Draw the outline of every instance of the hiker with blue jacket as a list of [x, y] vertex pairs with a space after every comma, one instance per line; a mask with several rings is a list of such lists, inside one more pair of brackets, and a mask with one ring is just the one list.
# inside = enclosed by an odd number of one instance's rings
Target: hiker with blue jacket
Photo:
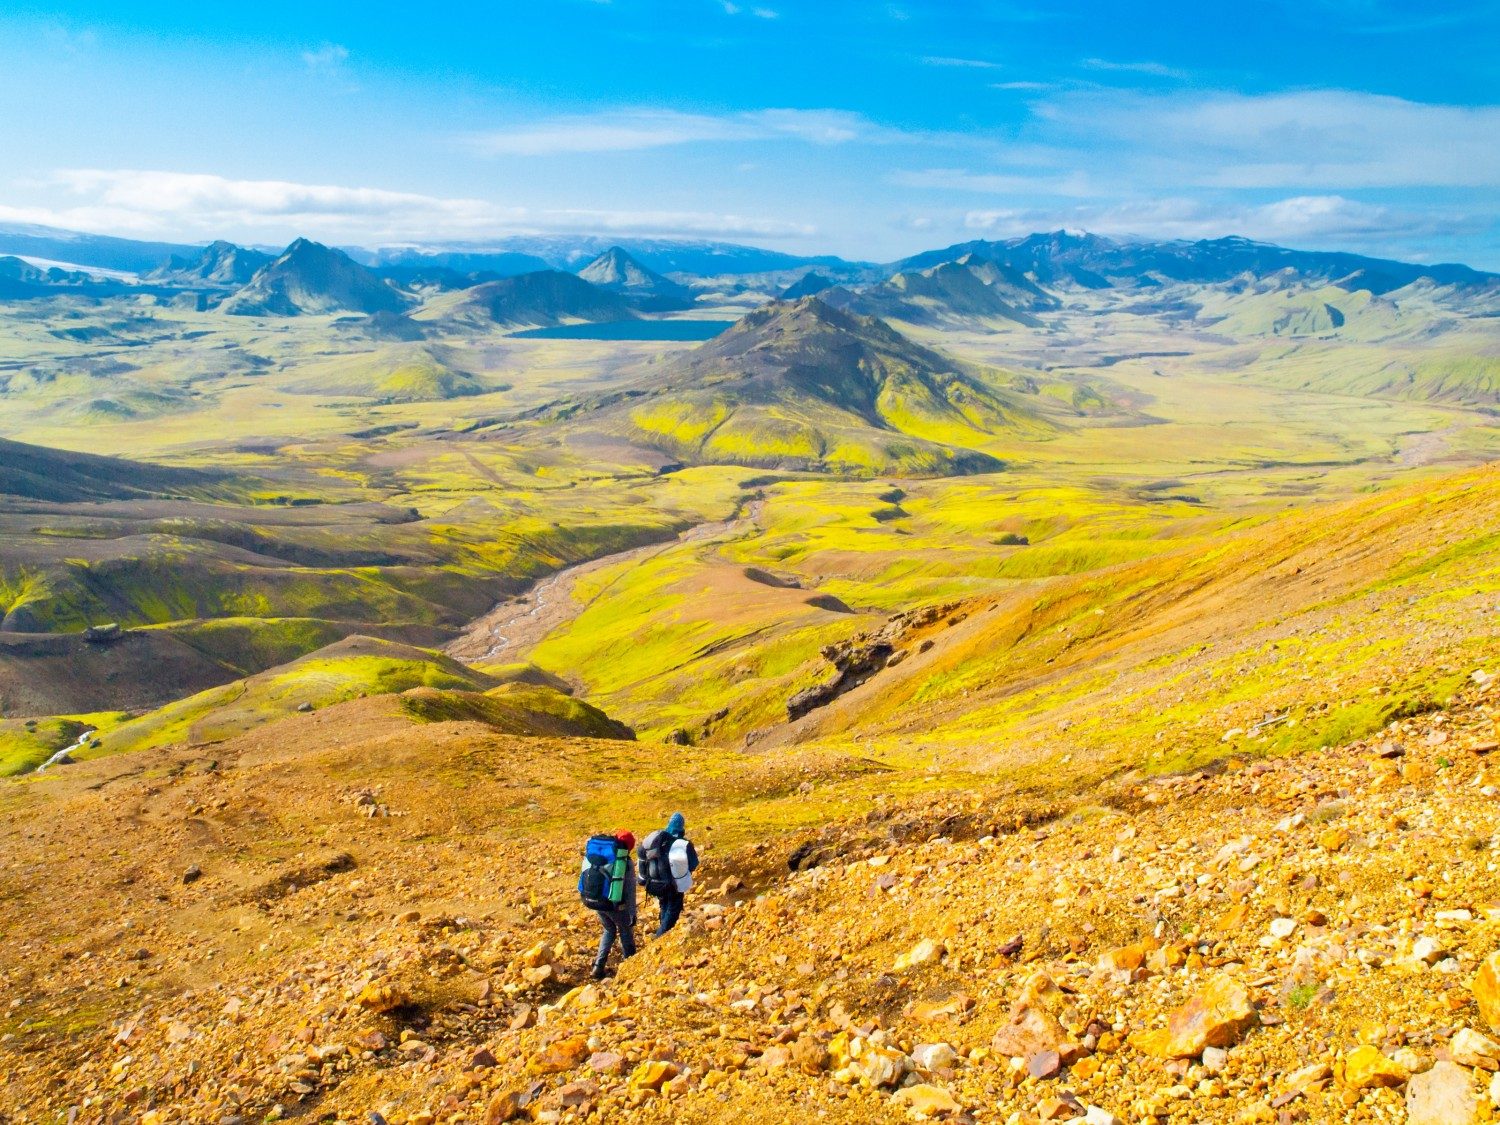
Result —
[[621, 831], [613, 835], [595, 835], [586, 844], [579, 882], [579, 892], [584, 905], [595, 911], [601, 922], [602, 932], [598, 953], [592, 968], [592, 975], [595, 980], [604, 979], [610, 952], [618, 939], [622, 961], [636, 953], [634, 929], [637, 919], [637, 889], [636, 871], [630, 855], [635, 843], [633, 833]]
[[682, 912], [685, 893], [692, 887], [692, 874], [700, 864], [694, 845], [685, 836], [685, 819], [679, 811], [672, 814], [665, 829], [652, 832], [642, 840], [639, 855], [639, 880], [648, 894], [659, 900], [660, 920], [655, 936], [661, 937], [676, 924]]

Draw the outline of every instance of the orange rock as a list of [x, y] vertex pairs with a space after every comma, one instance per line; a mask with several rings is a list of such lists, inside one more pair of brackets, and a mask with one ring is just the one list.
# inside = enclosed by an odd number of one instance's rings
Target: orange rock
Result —
[[1078, 1055], [1078, 1046], [1070, 1041], [1055, 1012], [1061, 1006], [1062, 995], [1056, 984], [1045, 973], [1036, 973], [1024, 986], [1021, 994], [1013, 1004], [1007, 1022], [996, 1030], [992, 1039], [993, 1050], [1003, 1056], [1028, 1058], [1042, 1051], [1055, 1050], [1066, 1063]]
[[540, 1075], [559, 1073], [572, 1069], [582, 1063], [591, 1053], [587, 1039], [581, 1035], [555, 1041], [546, 1046], [528, 1062], [526, 1068], [529, 1073]]
[[1242, 902], [1237, 904], [1219, 918], [1216, 924], [1217, 930], [1222, 933], [1233, 933], [1242, 929], [1248, 920], [1249, 914], [1249, 905]]
[[959, 993], [945, 1000], [914, 1002], [908, 1005], [905, 1015], [915, 1023], [930, 1023], [950, 1019], [957, 1020], [969, 1012], [974, 1006], [974, 1001], [967, 995]]
[[820, 1074], [829, 1067], [829, 1053], [822, 1043], [810, 1036], [804, 1035], [792, 1043], [790, 1050], [791, 1063], [802, 1072], [811, 1075]]
[[1100, 955], [1096, 963], [1097, 967], [1106, 971], [1132, 971], [1139, 968], [1145, 963], [1146, 952], [1138, 943], [1110, 950]]
[[1472, 986], [1472, 993], [1481, 1015], [1492, 1031], [1500, 1032], [1500, 950], [1492, 953], [1482, 962]]
[[1144, 1052], [1163, 1058], [1190, 1058], [1199, 1056], [1205, 1048], [1211, 1046], [1224, 1048], [1233, 1045], [1256, 1021], [1256, 1013], [1244, 988], [1225, 975], [1211, 981], [1204, 989], [1172, 1013], [1165, 1030], [1137, 1033], [1129, 1037], [1129, 1042]]
[[524, 1116], [524, 1099], [518, 1091], [504, 1091], [495, 1095], [487, 1105], [482, 1119], [483, 1125], [497, 1125], [519, 1119]]
[[929, 1084], [918, 1084], [896, 1091], [891, 1100], [905, 1104], [916, 1118], [944, 1117], [962, 1112], [962, 1107], [949, 1092], [937, 1086]]

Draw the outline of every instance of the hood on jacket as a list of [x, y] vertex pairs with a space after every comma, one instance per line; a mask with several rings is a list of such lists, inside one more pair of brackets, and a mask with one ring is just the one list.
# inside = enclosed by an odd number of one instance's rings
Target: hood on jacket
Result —
[[670, 816], [666, 829], [667, 834], [672, 836], [682, 838], [685, 834], [685, 819], [680, 812], [675, 812]]

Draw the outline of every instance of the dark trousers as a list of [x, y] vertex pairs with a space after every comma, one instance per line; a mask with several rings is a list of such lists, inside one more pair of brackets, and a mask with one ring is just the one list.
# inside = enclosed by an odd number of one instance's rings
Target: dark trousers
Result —
[[634, 955], [636, 950], [633, 921], [627, 914], [602, 911], [596, 911], [602, 926], [602, 933], [598, 952], [593, 969], [595, 977], [603, 975], [611, 950], [618, 939], [622, 960]]
[[660, 937], [671, 929], [679, 919], [684, 905], [684, 894], [674, 888], [657, 896], [660, 908], [660, 922], [655, 936]]

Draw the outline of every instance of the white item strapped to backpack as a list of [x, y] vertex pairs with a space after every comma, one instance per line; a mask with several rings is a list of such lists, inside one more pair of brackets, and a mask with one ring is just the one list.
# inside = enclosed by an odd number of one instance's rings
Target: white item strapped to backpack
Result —
[[684, 893], [692, 888], [692, 875], [689, 862], [688, 844], [686, 840], [678, 839], [671, 844], [668, 857], [670, 870], [678, 893]]

